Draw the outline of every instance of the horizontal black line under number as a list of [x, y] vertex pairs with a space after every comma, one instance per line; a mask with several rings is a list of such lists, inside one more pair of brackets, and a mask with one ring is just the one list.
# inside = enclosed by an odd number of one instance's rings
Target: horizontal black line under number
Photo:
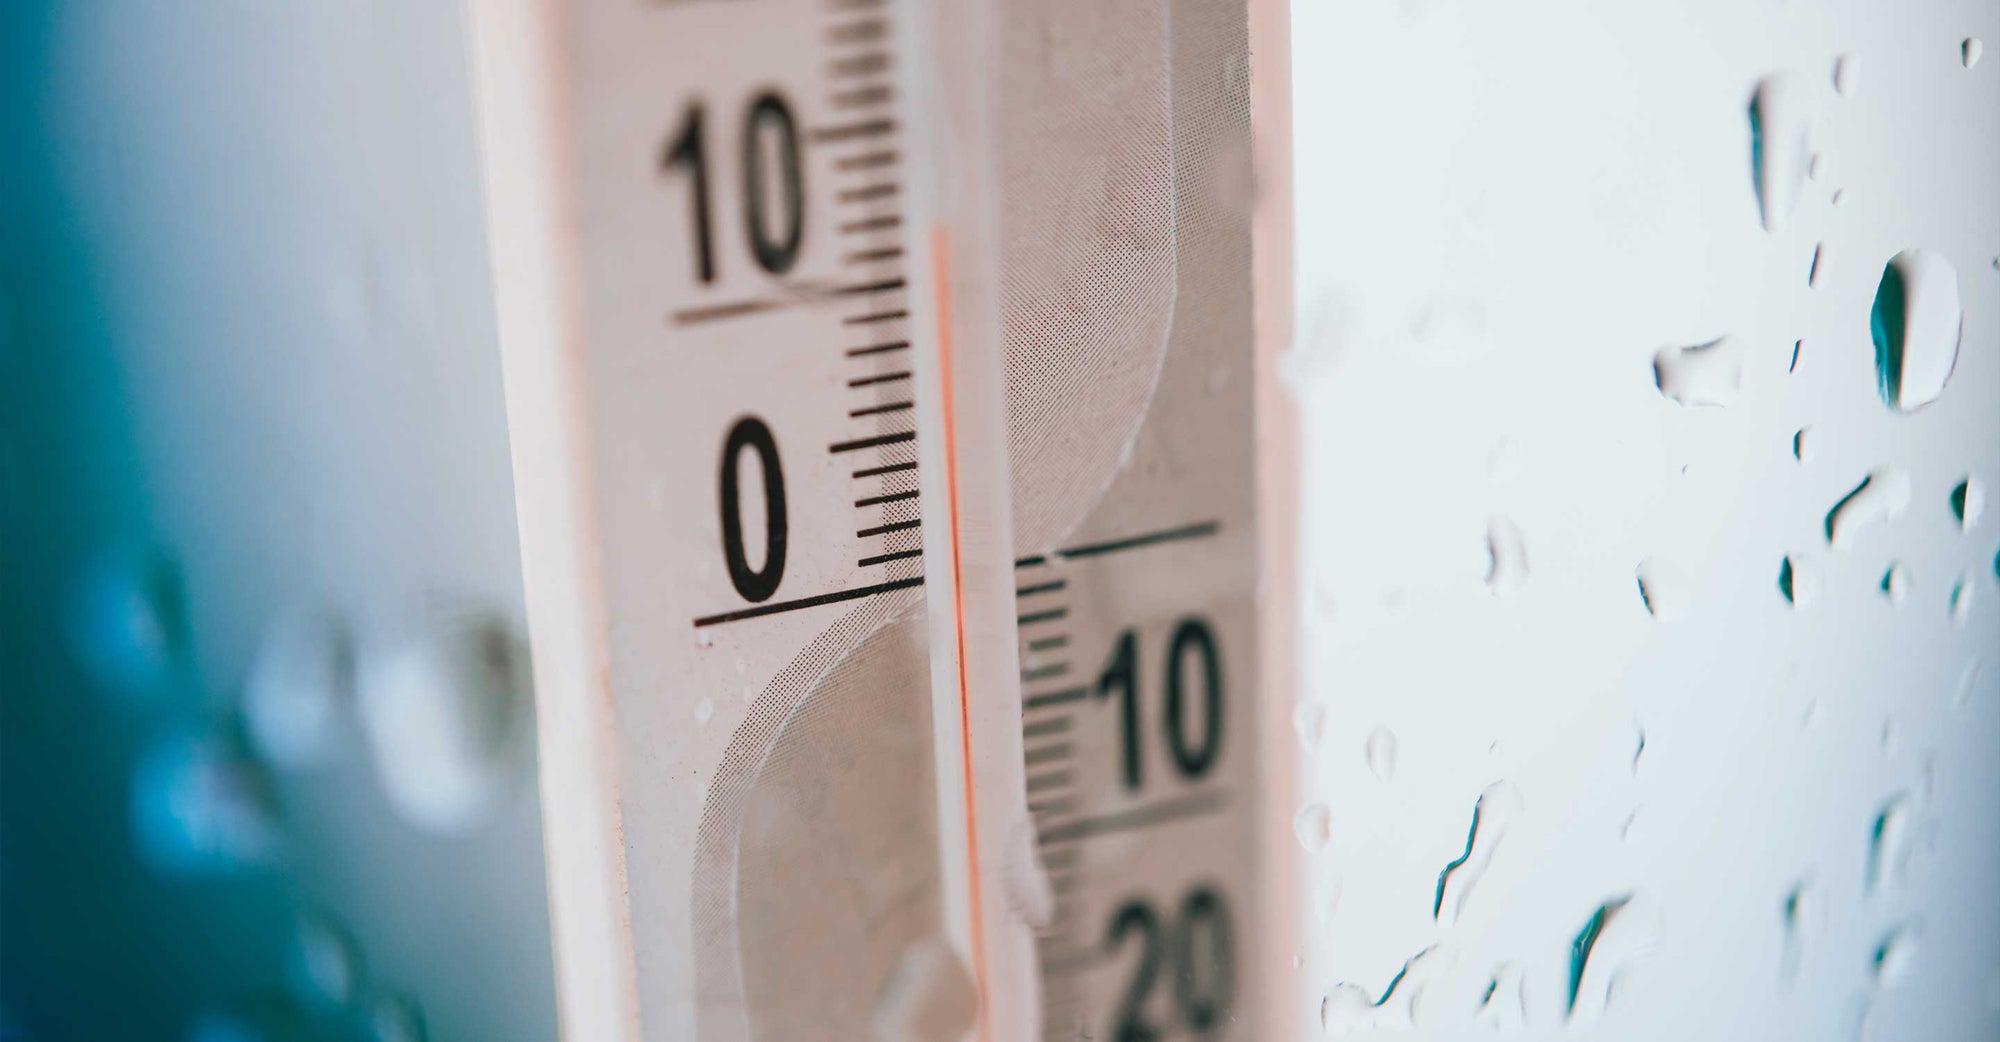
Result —
[[1163, 801], [1125, 811], [1067, 822], [1044, 829], [1038, 836], [1038, 844], [1074, 841], [1113, 833], [1142, 829], [1169, 822], [1201, 816], [1219, 811], [1224, 803], [1220, 793], [1205, 793], [1177, 799]]
[[697, 617], [693, 624], [697, 628], [743, 620], [846, 601], [921, 585], [924, 581], [922, 575], [789, 601], [769, 603], [703, 617]]
[[1095, 556], [1154, 545], [1166, 542], [1201, 538], [1214, 535], [1219, 531], [1219, 521], [1206, 521], [1099, 543], [1067, 548], [1057, 551], [1063, 558], [1078, 558]]

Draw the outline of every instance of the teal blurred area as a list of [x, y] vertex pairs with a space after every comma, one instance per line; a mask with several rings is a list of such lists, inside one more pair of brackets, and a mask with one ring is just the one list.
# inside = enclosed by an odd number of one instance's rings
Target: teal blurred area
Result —
[[0, 6], [0, 1039], [546, 1039], [556, 1035], [511, 472], [485, 253], [460, 12], [456, 4], [342, 0], [298, 3], [26, 0]]

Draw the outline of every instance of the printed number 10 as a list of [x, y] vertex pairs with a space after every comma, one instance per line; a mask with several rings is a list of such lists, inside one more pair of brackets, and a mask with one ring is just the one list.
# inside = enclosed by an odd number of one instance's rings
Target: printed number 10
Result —
[[[1219, 753], [1223, 732], [1223, 692], [1218, 644], [1208, 622], [1192, 615], [1176, 624], [1166, 655], [1164, 704], [1162, 714], [1167, 750], [1179, 776], [1189, 779], [1200, 778], [1213, 766]], [[1121, 631], [1110, 658], [1094, 685], [1097, 698], [1119, 697], [1121, 715], [1123, 783], [1127, 790], [1139, 790], [1143, 783], [1140, 698], [1139, 639], [1135, 628]], [[1201, 685], [1199, 723], [1190, 728], [1185, 707], [1192, 673], [1199, 676]]]

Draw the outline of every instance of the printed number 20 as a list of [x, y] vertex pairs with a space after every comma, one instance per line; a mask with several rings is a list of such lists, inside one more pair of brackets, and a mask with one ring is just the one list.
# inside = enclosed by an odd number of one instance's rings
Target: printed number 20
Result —
[[1182, 902], [1177, 922], [1164, 922], [1150, 901], [1138, 897], [1121, 905], [1106, 930], [1106, 947], [1113, 952], [1123, 946], [1128, 935], [1137, 934], [1141, 941], [1140, 955], [1115, 1016], [1112, 1042], [1155, 1042], [1167, 1031], [1146, 1018], [1145, 1008], [1163, 967], [1172, 974], [1173, 1010], [1179, 1021], [1198, 1035], [1207, 1035], [1226, 1021], [1234, 994], [1233, 934], [1226, 902], [1212, 887], [1204, 885], [1193, 888]]

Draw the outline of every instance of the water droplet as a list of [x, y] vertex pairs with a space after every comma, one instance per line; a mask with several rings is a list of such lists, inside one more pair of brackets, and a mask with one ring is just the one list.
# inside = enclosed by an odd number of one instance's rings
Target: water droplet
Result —
[[1634, 746], [1630, 763], [1633, 776], [1637, 775], [1648, 747], [1648, 735], [1642, 724], [1635, 720], [1634, 725]]
[[1824, 916], [1823, 900], [1809, 881], [1801, 879], [1788, 894], [1783, 903], [1784, 941], [1781, 955], [1780, 984], [1788, 989], [1795, 983], [1809, 959]]
[[491, 617], [457, 619], [419, 634], [382, 655], [364, 662], [358, 690], [359, 713], [374, 755], [376, 773], [392, 803], [413, 824], [438, 832], [456, 832], [481, 820], [502, 787], [520, 765], [530, 690], [525, 651], [504, 624]]
[[1833, 84], [1837, 93], [1843, 98], [1852, 97], [1857, 89], [1860, 75], [1859, 58], [1850, 52], [1836, 57], [1833, 70]]
[[1949, 611], [1950, 619], [1955, 626], [1963, 626], [1969, 617], [1974, 597], [1975, 587], [1970, 573], [1964, 573], [1957, 579], [1951, 593]]
[[1791, 352], [1788, 364], [1788, 373], [1796, 372], [1802, 359], [1803, 345], [1803, 339], [1796, 339]]
[[1830, 261], [1830, 256], [1827, 244], [1823, 242], [1816, 245], [1809, 270], [1808, 283], [1810, 287], [1816, 289], [1820, 287], [1823, 279], [1826, 275]]
[[1364, 746], [1364, 759], [1369, 769], [1379, 781], [1386, 782], [1393, 781], [1396, 770], [1398, 750], [1397, 736], [1387, 728], [1378, 726], [1367, 736]]
[[163, 555], [155, 551], [117, 551], [102, 556], [86, 567], [68, 593], [65, 631], [77, 663], [94, 682], [124, 694], [153, 694], [165, 685], [174, 663], [184, 656], [187, 645], [185, 605], [178, 569]]
[[1336, 874], [1314, 885], [1312, 896], [1314, 913], [1318, 921], [1323, 925], [1327, 924], [1338, 910], [1344, 887], [1344, 879]]
[[1884, 755], [1892, 754], [1896, 750], [1899, 733], [1896, 721], [1894, 717], [1885, 718], [1880, 731], [1879, 746]]
[[1779, 574], [1778, 587], [1783, 596], [1797, 609], [1803, 610], [1815, 604], [1821, 589], [1821, 577], [1816, 563], [1804, 555], [1792, 554], [1783, 559]]
[[1292, 967], [1296, 970], [1302, 968], [1305, 960], [1302, 954], [1295, 952], [1292, 957]]
[[1476, 886], [1489, 868], [1495, 853], [1506, 833], [1523, 808], [1523, 802], [1518, 789], [1510, 782], [1503, 780], [1494, 783], [1482, 792], [1475, 805], [1464, 854], [1446, 866], [1439, 874], [1433, 914], [1440, 926], [1449, 928], [1462, 916]]
[[1983, 55], [1983, 42], [1977, 37], [1967, 37], [1961, 43], [1961, 60], [1963, 67], [1969, 70], [1977, 65]]
[[907, 946], [878, 994], [873, 1017], [876, 1042], [955, 1042], [971, 1027], [977, 1013], [978, 995], [974, 984], [955, 951], [941, 939], [926, 939]]
[[1906, 982], [1914, 968], [1920, 945], [1920, 927], [1913, 922], [1895, 928], [1880, 942], [1873, 956], [1876, 985], [1883, 989], [1895, 988]]
[[1751, 133], [1751, 151], [1756, 193], [1765, 230], [1775, 232], [1783, 227], [1798, 202], [1811, 149], [1811, 115], [1807, 88], [1799, 76], [1788, 72], [1768, 77], [1760, 82], [1748, 111]]
[[1672, 565], [1658, 559], [1649, 558], [1641, 563], [1636, 570], [1636, 579], [1643, 605], [1654, 618], [1664, 622], [1674, 621], [1686, 616], [1688, 597], [1685, 576]]
[[1838, 207], [1844, 203], [1848, 191], [1844, 188], [1836, 188], [1831, 196], [1830, 201], [1833, 206]]
[[340, 711], [351, 702], [355, 654], [349, 634], [332, 616], [321, 614], [295, 614], [282, 617], [267, 631], [245, 682], [243, 709], [247, 734], [263, 758], [281, 768], [296, 770], [322, 764], [331, 750], [334, 723]]
[[1907, 569], [1901, 562], [1892, 562], [1881, 580], [1880, 589], [1892, 604], [1900, 605], [1907, 599], [1910, 582]]
[[1822, 714], [1821, 703], [1818, 698], [1812, 698], [1807, 704], [1801, 718], [1801, 727], [1807, 730], [1816, 729]]
[[1594, 1024], [1607, 1008], [1615, 980], [1636, 960], [1653, 951], [1657, 943], [1659, 919], [1649, 900], [1640, 895], [1627, 895], [1609, 900], [1593, 914], [1573, 942], [1571, 949], [1568, 1018], [1572, 1024]]
[[302, 1003], [321, 1008], [344, 1007], [353, 1000], [358, 988], [360, 972], [357, 946], [351, 935], [330, 916], [317, 912], [308, 912], [299, 917], [287, 957], [286, 974], [288, 988]]
[[1899, 883], [1914, 831], [1914, 812], [1907, 794], [1898, 794], [1883, 805], [1872, 824], [1866, 878], [1866, 889], [1872, 893], [1887, 885]]
[[1875, 349], [1878, 389], [1883, 401], [1895, 411], [1908, 413], [1934, 401], [1943, 391], [1955, 367], [1962, 334], [1962, 312], [1955, 270], [1943, 255], [1929, 250], [1913, 249], [1896, 254], [1885, 267], [1871, 310], [1870, 329]]
[[1816, 455], [1818, 438], [1812, 427], [1808, 426], [1800, 428], [1796, 431], [1792, 440], [1792, 451], [1796, 460], [1801, 463], [1808, 463]]
[[367, 1018], [373, 1042], [426, 1042], [427, 1036], [426, 1024], [420, 1008], [414, 1000], [402, 995], [388, 994], [378, 996], [370, 1003]]
[[1849, 1021], [1851, 1025], [1847, 1036], [1855, 1042], [1867, 1042], [1874, 1037], [1873, 1025], [1875, 1020], [1875, 1011], [1872, 993], [1865, 993], [1853, 997], [1849, 1002]]
[[1295, 835], [1301, 847], [1309, 853], [1318, 852], [1326, 847], [1331, 837], [1330, 809], [1323, 803], [1314, 802], [1302, 807], [1296, 814], [1293, 822]]
[[1736, 402], [1741, 390], [1744, 352], [1740, 341], [1732, 336], [1724, 336], [1714, 340], [1689, 346], [1663, 348], [1654, 355], [1654, 372], [1657, 389], [1664, 396], [1686, 407], [1726, 407]]
[[714, 704], [712, 698], [704, 697], [697, 702], [694, 711], [694, 716], [698, 725], [706, 725], [712, 718], [714, 711]]
[[212, 737], [170, 738], [141, 759], [134, 770], [131, 797], [131, 824], [139, 856], [154, 870], [167, 875], [219, 874], [273, 861], [280, 847], [278, 816], [270, 782], [254, 761], [234, 754]]
[[1816, 181], [1820, 178], [1824, 164], [1822, 153], [1814, 151], [1808, 162], [1806, 175], [1808, 180]]
[[1829, 544], [1836, 549], [1847, 549], [1853, 546], [1864, 529], [1880, 521], [1891, 520], [1900, 515], [1911, 501], [1911, 482], [1907, 472], [1899, 469], [1873, 471], [1829, 512], [1825, 521], [1825, 530]]
[[1950, 501], [1953, 512], [1960, 524], [1961, 531], [1968, 531], [1982, 518], [1986, 503], [1986, 492], [1984, 484], [1977, 476], [1967, 475], [1951, 492]]
[[1320, 1014], [1322, 1031], [1330, 1037], [1339, 1038], [1374, 1027], [1375, 1013], [1374, 1002], [1367, 991], [1357, 984], [1341, 983], [1335, 985], [1322, 1000]]
[[1525, 974], [1517, 963], [1508, 962], [1500, 965], [1495, 971], [1478, 1008], [1477, 1019], [1483, 1026], [1503, 1036], [1512, 1036], [1525, 1028]]
[[1961, 672], [1953, 698], [1953, 708], [1962, 710], [1969, 705], [1976, 690], [1984, 665], [1983, 660], [1975, 657], [1965, 665]]
[[1296, 707], [1293, 716], [1294, 729], [1303, 750], [1310, 752], [1315, 750], [1322, 739], [1325, 723], [1326, 712], [1324, 703], [1315, 699], [1302, 702]]
[[694, 644], [699, 649], [708, 649], [714, 645], [714, 637], [712, 631], [706, 628], [697, 628], [694, 632]]
[[1490, 562], [1485, 582], [1494, 596], [1504, 598], [1512, 596], [1525, 584], [1529, 572], [1527, 555], [1521, 533], [1512, 520], [1498, 515], [1488, 520], [1487, 539]]
[[1431, 990], [1429, 986], [1455, 962], [1455, 953], [1442, 942], [1427, 948], [1408, 959], [1377, 1005], [1376, 1022], [1378, 1026], [1406, 1030], [1424, 1025], [1430, 1020], [1433, 1003], [1428, 1000]]
[[1376, 1028], [1410, 1030], [1431, 1019], [1433, 1003], [1429, 999], [1430, 986], [1455, 960], [1455, 954], [1441, 943], [1425, 949], [1408, 959], [1389, 985], [1379, 1001], [1371, 1000], [1367, 991], [1357, 984], [1346, 982], [1336, 984], [1321, 1002], [1321, 1026], [1328, 1035], [1341, 1037], [1357, 1030]]
[[1620, 842], [1629, 845], [1638, 843], [1642, 840], [1646, 831], [1642, 823], [1648, 818], [1643, 813], [1644, 807], [1635, 807], [1626, 817], [1620, 828]]

